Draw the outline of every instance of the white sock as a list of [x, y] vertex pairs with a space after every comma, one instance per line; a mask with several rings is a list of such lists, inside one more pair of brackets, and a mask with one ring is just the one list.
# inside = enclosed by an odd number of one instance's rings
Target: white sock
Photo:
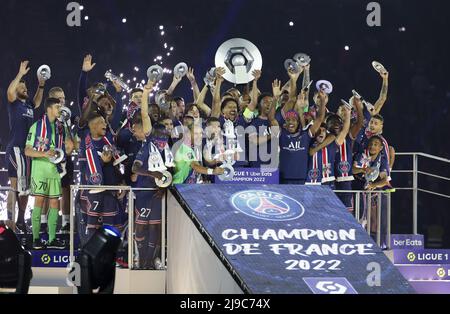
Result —
[[70, 218], [69, 220], [70, 215], [62, 215], [62, 225], [64, 226], [70, 223]]
[[47, 224], [48, 223], [48, 219], [46, 213], [45, 215], [41, 215], [41, 223], [43, 223]]

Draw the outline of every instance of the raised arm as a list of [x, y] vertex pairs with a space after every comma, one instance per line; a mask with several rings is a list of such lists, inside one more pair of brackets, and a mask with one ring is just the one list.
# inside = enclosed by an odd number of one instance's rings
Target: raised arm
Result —
[[306, 107], [308, 107], [307, 97], [308, 93], [308, 92], [306, 89], [302, 89], [302, 90], [299, 95], [298, 95], [296, 104], [295, 105], [295, 109], [297, 112], [298, 113], [302, 129], [306, 127], [305, 123], [304, 112]]
[[221, 86], [223, 82], [223, 74], [225, 74], [225, 69], [221, 67], [220, 67], [216, 69], [216, 82], [214, 90], [213, 101], [212, 108], [211, 117], [219, 118], [220, 117], [221, 105]]
[[149, 95], [153, 89], [154, 83], [153, 81], [149, 80], [148, 80], [147, 84], [144, 86], [142, 98], [141, 109], [142, 122], [144, 134], [150, 134], [152, 131], [152, 125], [151, 120], [148, 113], [148, 109], [149, 105], [148, 103], [149, 99]]
[[118, 131], [120, 127], [120, 122], [122, 115], [123, 106], [122, 95], [122, 88], [117, 82], [113, 81], [112, 84], [114, 88], [114, 94], [113, 99], [115, 103], [115, 106], [113, 110], [113, 114], [111, 120], [111, 126], [114, 131], [115, 132], [119, 132]]
[[181, 82], [182, 78], [183, 77], [178, 77], [178, 76], [174, 74], [172, 82], [167, 91], [167, 95], [172, 96], [174, 91], [180, 82]]
[[344, 106], [343, 108], [344, 116], [344, 123], [342, 131], [339, 134], [336, 139], [336, 143], [341, 146], [344, 142], [349, 132], [350, 127], [351, 115], [350, 110]]
[[42, 103], [44, 92], [45, 82], [47, 82], [43, 79], [39, 77], [38, 78], [39, 84], [34, 97], [33, 100], [33, 102], [35, 106], [35, 108], [39, 108]]
[[193, 95], [194, 103], [196, 103], [200, 94], [200, 91], [194, 74], [194, 70], [193, 68], [189, 68], [187, 73], [186, 76], [190, 82], [193, 91]]
[[318, 95], [318, 104], [319, 110], [318, 115], [314, 121], [313, 125], [311, 127], [310, 131], [313, 135], [314, 134], [318, 131], [325, 118], [326, 108], [326, 106], [328, 102], [328, 96], [325, 92], [321, 91], [320, 91]]
[[352, 107], [356, 110], [357, 116], [356, 122], [352, 125], [350, 131], [350, 135], [352, 139], [356, 139], [357, 136], [360, 131], [364, 125], [363, 105], [360, 99], [353, 97]]
[[374, 108], [371, 113], [372, 116], [379, 114], [383, 106], [387, 99], [388, 87], [388, 79], [389, 73], [387, 72], [383, 72], [385, 73], [379, 73], [382, 78], [382, 86], [379, 97], [375, 104], [374, 103]]
[[257, 107], [258, 95], [258, 81], [260, 78], [262, 73], [261, 70], [254, 70], [252, 73], [252, 74], [255, 78], [252, 83], [251, 100], [249, 104], [248, 105], [248, 109], [253, 112], [255, 111]]
[[30, 69], [28, 66], [29, 61], [22, 61], [20, 65], [19, 71], [17, 75], [13, 81], [10, 84], [7, 90], [7, 95], [8, 101], [9, 103], [13, 103], [17, 99], [17, 95], [16, 90], [22, 78], [28, 73]]
[[310, 63], [303, 68], [303, 75], [302, 90], [305, 89], [306, 91], [306, 104], [308, 108], [309, 106], [309, 94], [310, 90], [308, 87], [308, 86], [310, 83]]
[[82, 66], [82, 70], [80, 75], [78, 87], [78, 104], [81, 115], [83, 114], [83, 109], [82, 107], [84, 103], [84, 99], [87, 95], [87, 91], [88, 85], [87, 87], [88, 72], [89, 72], [95, 67], [96, 63], [92, 63], [92, 56], [88, 54], [84, 57]]
[[288, 70], [288, 74], [290, 78], [289, 95], [289, 100], [295, 101], [297, 96], [297, 82], [299, 77], [303, 70], [302, 68], [301, 68], [298, 73], [293, 73], [292, 70]]
[[201, 92], [199, 94], [196, 103], [199, 109], [208, 117], [211, 115], [211, 108], [207, 105], [204, 102], [208, 90], [208, 86], [205, 84]]

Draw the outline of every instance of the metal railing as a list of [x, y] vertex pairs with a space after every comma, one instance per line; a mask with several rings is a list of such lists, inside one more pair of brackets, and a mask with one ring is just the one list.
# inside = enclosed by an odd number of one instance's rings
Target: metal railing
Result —
[[[448, 200], [450, 199], [450, 195], [431, 190], [429, 188], [425, 188], [419, 185], [419, 176], [424, 176], [435, 179], [450, 182], [450, 177], [447, 177], [426, 171], [419, 170], [419, 158], [441, 162], [450, 165], [450, 159], [448, 159], [420, 152], [408, 152], [404, 153], [396, 153], [396, 157], [410, 157], [412, 161], [412, 169], [396, 169], [392, 170], [392, 173], [397, 174], [408, 174], [412, 175], [411, 186], [395, 187], [395, 190], [404, 190], [412, 192], [412, 229], [414, 234], [418, 234], [418, 194], [421, 192], [437, 196]], [[355, 213], [356, 217], [360, 217], [360, 201], [363, 194], [365, 198], [369, 194], [378, 193], [380, 198], [384, 192], [377, 192], [367, 193], [367, 191], [334, 191], [341, 193], [351, 193], [355, 194]], [[390, 222], [391, 218], [391, 194], [388, 193], [388, 229], [389, 229], [388, 236], [389, 238], [391, 226]], [[133, 228], [134, 216], [134, 209], [129, 209], [129, 222]], [[120, 187], [121, 190], [127, 191], [132, 195], [134, 190], [129, 187]], [[0, 193], [6, 193], [5, 186], [0, 185]], [[102, 190], [106, 188], [117, 190], [117, 187], [106, 187], [102, 186]], [[368, 217], [368, 229], [370, 233], [370, 214]], [[7, 169], [1, 167], [0, 173], [7, 172]], [[0, 159], [4, 156], [6, 152], [0, 152]], [[370, 196], [367, 204], [371, 205], [372, 198]], [[72, 186], [78, 189], [88, 187], [79, 186]], [[377, 241], [379, 238], [379, 232], [377, 232]], [[71, 195], [71, 202], [73, 202], [73, 195]], [[371, 210], [372, 206], [368, 206], [368, 210]], [[72, 220], [71, 229], [74, 226]], [[162, 229], [166, 226], [162, 223]], [[134, 242], [130, 241], [129, 246], [133, 243]], [[396, 180], [396, 177], [394, 177], [394, 184]], [[71, 204], [71, 211], [73, 207], [73, 204]], [[165, 215], [165, 210], [163, 210], [163, 215]], [[131, 205], [128, 206], [132, 206], [134, 201], [133, 200]], [[73, 193], [72, 187], [70, 192]], [[398, 161], [396, 161], [396, 165], [398, 165]], [[88, 188], [93, 188], [90, 185]], [[378, 215], [381, 213], [378, 210]]]
[[431, 173], [423, 171], [419, 171], [419, 157], [421, 157], [445, 163], [450, 166], [450, 159], [448, 159], [428, 154], [419, 152], [409, 152], [405, 153], [396, 153], [396, 156], [407, 156], [412, 158], [412, 170], [392, 170], [392, 173], [409, 173], [413, 175], [412, 182], [412, 187], [395, 187], [396, 190], [412, 190], [413, 224], [413, 233], [416, 234], [418, 233], [418, 192], [422, 192], [434, 195], [448, 199], [450, 199], [450, 195], [440, 193], [419, 187], [419, 175], [422, 175], [448, 181], [450, 181], [450, 177], [446, 177]]
[[[391, 229], [391, 192], [387, 191], [375, 191], [353, 190], [332, 190], [336, 193], [342, 194], [349, 193], [354, 194], [353, 201], [354, 199], [354, 215], [356, 220], [361, 223], [370, 236], [371, 232], [372, 220], [371, 220], [373, 196], [377, 197], [376, 198], [377, 212], [377, 220], [376, 224], [377, 228], [376, 235], [376, 242], [379, 247], [382, 245], [381, 240], [381, 233], [382, 235], [381, 225], [382, 201], [381, 199], [384, 195], [387, 199], [386, 210], [387, 221], [386, 238], [386, 244], [388, 248], [390, 247]], [[365, 198], [366, 210], [361, 217], [361, 201]], [[366, 218], [367, 222], [364, 227], [362, 221]]]

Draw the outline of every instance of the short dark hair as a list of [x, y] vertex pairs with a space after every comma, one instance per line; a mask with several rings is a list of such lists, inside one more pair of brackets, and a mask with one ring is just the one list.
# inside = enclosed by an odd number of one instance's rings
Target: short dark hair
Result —
[[153, 103], [149, 105], [149, 109], [153, 107], [156, 107], [157, 108], [159, 112], [161, 112], [161, 108], [155, 103]]
[[383, 115], [377, 114], [373, 116], [372, 117], [372, 118], [380, 120], [383, 124], [384, 122], [384, 118], [381, 116]]
[[266, 97], [272, 97], [272, 95], [268, 93], [263, 93], [260, 95], [259, 96], [257, 100], [257, 105], [258, 109], [261, 109], [261, 104], [262, 100]]
[[384, 148], [384, 144], [383, 140], [380, 136], [376, 135], [373, 136], [369, 139], [368, 144], [369, 144], [375, 140], [381, 141], [380, 142], [382, 147], [383, 146]]
[[184, 103], [184, 98], [177, 96], [178, 97], [174, 97], [173, 100], [173, 101], [178, 102], [179, 101], [183, 101]]
[[104, 116], [100, 114], [97, 110], [95, 110], [90, 112], [87, 118], [88, 123], [89, 123], [94, 120], [100, 117], [104, 118]]
[[210, 117], [210, 119], [209, 117], [206, 123], [207, 126], [211, 125], [213, 122], [219, 122], [220, 124], [220, 120], [218, 118], [214, 117]]
[[56, 98], [47, 98], [45, 101], [45, 109], [49, 108], [56, 104], [60, 104], [60, 100]]
[[221, 104], [221, 110], [222, 112], [227, 103], [231, 101], [232, 102], [236, 103], [238, 109], [239, 109], [239, 105], [237, 101], [234, 98], [228, 97], [224, 99], [223, 100]]
[[26, 84], [26, 81], [23, 79], [22, 79], [18, 82], [21, 83]]

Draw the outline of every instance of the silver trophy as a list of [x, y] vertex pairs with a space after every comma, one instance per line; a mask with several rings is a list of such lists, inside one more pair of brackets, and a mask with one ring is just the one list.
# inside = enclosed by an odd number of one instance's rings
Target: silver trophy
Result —
[[37, 75], [39, 79], [46, 81], [50, 79], [51, 77], [51, 70], [49, 66], [47, 65], [42, 65], [38, 68], [37, 73]]
[[130, 90], [129, 86], [119, 77], [115, 75], [110, 71], [107, 71], [105, 74], [105, 78], [106, 78], [112, 82], [115, 82], [122, 87], [123, 90], [128, 91]]
[[285, 66], [286, 71], [290, 71], [296, 74], [300, 72], [300, 68], [299, 64], [295, 61], [291, 59], [286, 59], [284, 63], [284, 68]]
[[293, 59], [302, 67], [304, 67], [311, 63], [311, 57], [304, 53], [298, 53], [294, 55]]
[[228, 81], [235, 84], [245, 84], [253, 80], [254, 80], [253, 71], [262, 69], [262, 57], [260, 52], [254, 44], [247, 40], [240, 38], [233, 38], [223, 43], [218, 49], [215, 56], [215, 64], [217, 68], [222, 67], [226, 69], [223, 78]]
[[184, 77], [187, 73], [188, 71], [188, 67], [186, 63], [182, 62], [178, 64], [174, 67], [174, 68], [173, 72], [175, 76], [175, 77], [180, 78]]
[[60, 108], [60, 115], [58, 119], [61, 123], [68, 124], [70, 123], [71, 115], [71, 111], [68, 107], [64, 106]]
[[55, 156], [49, 158], [49, 161], [54, 164], [59, 164], [64, 160], [65, 156], [63, 149], [57, 148], [55, 150]]
[[369, 182], [373, 182], [379, 177], [380, 173], [379, 167], [378, 166], [370, 167], [371, 171], [370, 173], [365, 175], [366, 180]]
[[155, 182], [157, 186], [161, 188], [165, 188], [169, 187], [172, 183], [173, 179], [172, 174], [168, 171], [162, 171], [162, 178], [160, 179], [155, 179]]
[[387, 71], [383, 65], [380, 62], [374, 61], [372, 63], [373, 68], [379, 73], [382, 74], [387, 72]]
[[161, 80], [163, 76], [163, 69], [161, 66], [157, 65], [153, 65], [149, 67], [147, 71], [147, 76], [150, 81], [157, 82]]
[[207, 72], [204, 78], [204, 82], [206, 85], [211, 87], [214, 86], [216, 74], [216, 68], [214, 67]]
[[234, 177], [235, 172], [233, 166], [232, 168], [231, 164], [225, 163], [219, 167], [224, 169], [224, 173], [220, 175], [218, 175], [218, 178], [222, 181], [231, 181]]
[[333, 90], [333, 87], [332, 83], [326, 80], [320, 80], [316, 82], [316, 87], [318, 91], [322, 91], [326, 93], [327, 94], [331, 94]]

